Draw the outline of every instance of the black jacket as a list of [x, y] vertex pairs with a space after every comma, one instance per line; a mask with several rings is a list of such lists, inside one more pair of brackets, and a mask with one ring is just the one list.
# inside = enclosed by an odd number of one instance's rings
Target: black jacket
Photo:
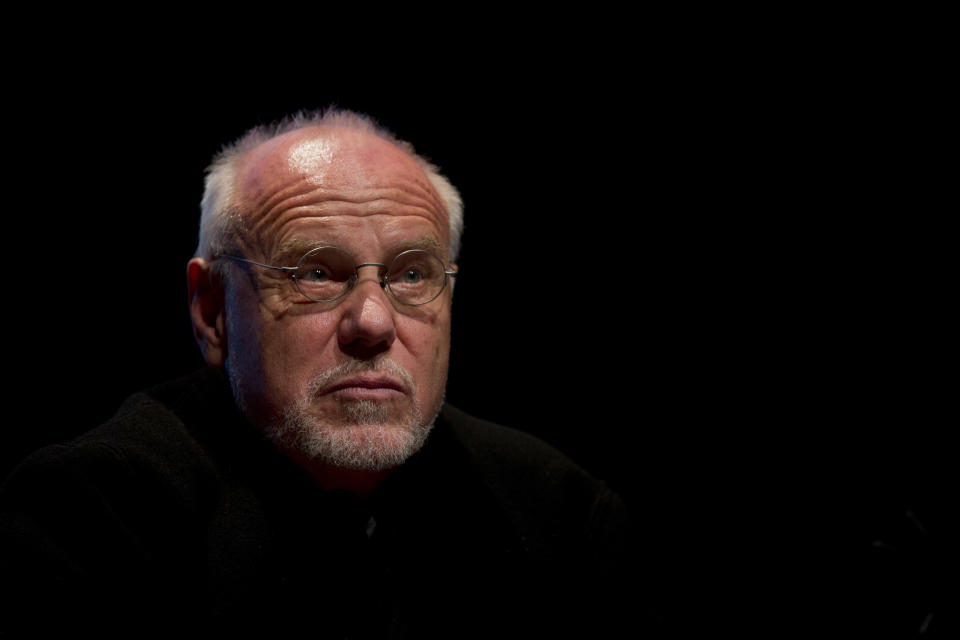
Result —
[[549, 446], [521, 432], [486, 423], [446, 405], [425, 447], [365, 500], [346, 493], [320, 491], [307, 473], [280, 454], [237, 414], [223, 374], [207, 370], [131, 397], [112, 420], [76, 440], [37, 451], [8, 478], [0, 494], [3, 630], [14, 637], [89, 630], [132, 637], [193, 635], [285, 637], [306, 632], [315, 638], [568, 637], [582, 633], [605, 638], [628, 616], [634, 633], [650, 625], [645, 594], [637, 586], [627, 510], [613, 492]]

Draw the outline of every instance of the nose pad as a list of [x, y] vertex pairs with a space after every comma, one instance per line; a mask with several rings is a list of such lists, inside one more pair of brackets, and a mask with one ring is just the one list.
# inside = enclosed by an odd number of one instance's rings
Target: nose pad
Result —
[[366, 267], [376, 267], [378, 271], [377, 280], [381, 289], [386, 290], [387, 288], [387, 280], [386, 265], [379, 263], [365, 263], [357, 265], [356, 264], [353, 285], [351, 289], [356, 287], [361, 283], [360, 276], [360, 269]]
[[347, 293], [347, 297], [358, 295], [365, 295], [358, 293], [364, 289], [364, 283], [375, 283], [385, 296], [387, 293], [387, 283], [384, 277], [376, 279], [370, 278], [366, 278], [364, 279], [356, 279], [353, 285]]
[[356, 266], [352, 285], [347, 295], [351, 294], [362, 282], [360, 269], [366, 267], [376, 267], [378, 271], [376, 277], [376, 281], [381, 289], [388, 298], [391, 297], [388, 292], [388, 275], [386, 271], [387, 267], [382, 263], [364, 263]]
[[364, 278], [354, 277], [353, 281], [346, 295], [349, 296], [354, 294], [356, 290], [360, 289], [362, 284], [365, 282], [376, 282], [380, 289], [386, 294], [388, 290], [388, 285], [386, 276], [378, 276], [376, 279], [372, 278]]

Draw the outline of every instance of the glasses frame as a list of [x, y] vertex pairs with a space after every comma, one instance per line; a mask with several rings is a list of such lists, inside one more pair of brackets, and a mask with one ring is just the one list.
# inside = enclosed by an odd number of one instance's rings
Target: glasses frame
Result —
[[[290, 274], [291, 279], [300, 294], [312, 302], [331, 302], [341, 299], [353, 290], [359, 280], [359, 269], [366, 267], [376, 267], [384, 269], [379, 281], [380, 286], [384, 291], [389, 291], [393, 299], [398, 303], [410, 306], [421, 306], [429, 303], [438, 298], [445, 289], [449, 277], [456, 277], [459, 269], [451, 269], [437, 256], [432, 252], [422, 249], [408, 249], [397, 254], [389, 264], [381, 263], [362, 263], [353, 265], [354, 273], [344, 291], [334, 298], [326, 299], [316, 299], [309, 296], [301, 289], [296, 274], [305, 260], [311, 255], [323, 249], [334, 249], [349, 257], [349, 253], [338, 247], [331, 245], [325, 245], [311, 249], [301, 257], [296, 266], [275, 266], [262, 263], [238, 256], [226, 254], [220, 254], [216, 258], [224, 258]], [[443, 267], [444, 278], [440, 288], [434, 296], [423, 302], [406, 302], [398, 297], [389, 284], [390, 269], [401, 257], [412, 253], [421, 253], [426, 254], [437, 260]]]

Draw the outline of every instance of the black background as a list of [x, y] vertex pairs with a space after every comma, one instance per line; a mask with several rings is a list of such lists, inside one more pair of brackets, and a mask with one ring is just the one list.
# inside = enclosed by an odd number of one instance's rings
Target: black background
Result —
[[947, 210], [931, 193], [946, 173], [936, 159], [936, 127], [928, 120], [928, 86], [896, 54], [813, 60], [802, 52], [782, 51], [773, 59], [745, 45], [689, 51], [676, 43], [661, 48], [621, 46], [591, 56], [542, 50], [494, 62], [475, 58], [443, 70], [417, 57], [385, 55], [343, 73], [299, 56], [281, 68], [236, 61], [227, 69], [132, 55], [122, 47], [69, 56], [15, 74], [9, 106], [5, 329], [7, 361], [4, 471], [35, 446], [75, 435], [108, 418], [127, 394], [201, 366], [187, 316], [184, 267], [194, 248], [204, 169], [214, 151], [250, 126], [302, 109], [336, 105], [369, 113], [440, 166], [464, 195], [466, 223], [455, 302], [449, 401], [472, 414], [535, 433], [574, 458], [691, 548], [690, 566], [724, 557], [722, 570], [706, 573], [709, 586], [724, 580], [742, 546], [774, 550], [777, 565], [806, 557], [805, 549], [824, 541], [855, 568], [887, 515], [911, 506], [943, 518], [948, 421], [939, 411], [947, 392], [941, 219]]

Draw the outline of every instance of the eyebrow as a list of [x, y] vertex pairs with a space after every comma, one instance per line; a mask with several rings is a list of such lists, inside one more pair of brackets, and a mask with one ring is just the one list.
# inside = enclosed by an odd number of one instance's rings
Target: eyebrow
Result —
[[404, 244], [402, 249], [397, 252], [413, 249], [417, 249], [430, 251], [440, 255], [441, 247], [437, 241], [431, 237], [427, 236], [424, 236], [410, 243]]
[[282, 242], [275, 253], [274, 260], [278, 266], [295, 266], [298, 261], [309, 251], [320, 246], [326, 246], [321, 242], [313, 241], [309, 241], [299, 238], [295, 238]]
[[[295, 238], [282, 242], [276, 251], [274, 260], [276, 266], [294, 266], [308, 252], [318, 247], [325, 246], [338, 246], [326, 244], [322, 241], [311, 241], [300, 238]], [[442, 247], [435, 239], [429, 236], [423, 236], [412, 241], [399, 244], [393, 256], [407, 250], [416, 249], [430, 251], [441, 257]]]

